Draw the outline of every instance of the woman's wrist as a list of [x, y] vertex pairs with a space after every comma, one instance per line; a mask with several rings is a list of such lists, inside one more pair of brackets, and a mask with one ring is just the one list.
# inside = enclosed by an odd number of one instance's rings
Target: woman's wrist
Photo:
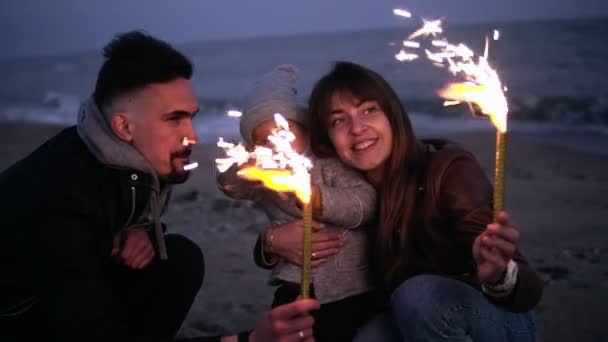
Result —
[[517, 282], [518, 268], [517, 263], [512, 260], [510, 260], [507, 265], [507, 268], [498, 282], [494, 283], [482, 282], [481, 287], [483, 292], [488, 295], [495, 298], [503, 298], [509, 296], [513, 291]]
[[275, 254], [274, 246], [275, 228], [271, 227], [269, 227], [263, 232], [262, 241], [263, 241], [262, 248], [264, 253], [271, 254]]
[[261, 257], [262, 263], [268, 266], [273, 266], [277, 263], [278, 258], [274, 250], [274, 245], [273, 247], [274, 239], [274, 234], [275, 228], [269, 227], [262, 233], [261, 240], [262, 240], [261, 247]]

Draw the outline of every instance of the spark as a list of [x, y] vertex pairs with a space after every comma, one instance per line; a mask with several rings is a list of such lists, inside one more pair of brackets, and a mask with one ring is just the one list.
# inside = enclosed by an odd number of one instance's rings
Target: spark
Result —
[[441, 25], [442, 23], [441, 19], [431, 20], [427, 20], [423, 18], [423, 26], [408, 37], [408, 39], [413, 39], [420, 36], [435, 36], [443, 32]]
[[399, 53], [395, 55], [395, 58], [400, 61], [411, 61], [420, 57], [417, 54], [409, 53], [401, 49]]
[[413, 48], [418, 48], [420, 47], [420, 43], [415, 41], [409, 41], [405, 40], [407, 41], [403, 41], [403, 46]]
[[404, 17], [409, 18], [411, 17], [411, 13], [409, 11], [401, 9], [394, 9], [393, 12], [395, 15]]
[[183, 167], [184, 170], [189, 171], [187, 170], [192, 170], [198, 167], [198, 162], [193, 162], [189, 164], [188, 164]]
[[242, 112], [237, 110], [228, 110], [227, 113], [228, 116], [233, 117], [240, 117], [242, 116]]

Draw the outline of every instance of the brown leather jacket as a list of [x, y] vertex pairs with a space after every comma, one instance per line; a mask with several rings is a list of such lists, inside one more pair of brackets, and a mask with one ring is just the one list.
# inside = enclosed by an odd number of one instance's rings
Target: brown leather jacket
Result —
[[[478, 279], [472, 252], [472, 246], [475, 239], [492, 220], [492, 205], [493, 189], [483, 170], [473, 155], [456, 144], [443, 140], [426, 140], [421, 145], [426, 151], [427, 166], [425, 174], [419, 182], [412, 236], [412, 248], [411, 261], [406, 269], [402, 270], [401, 281], [418, 274], [440, 274], [464, 281], [479, 289], [481, 284]], [[529, 311], [539, 302], [542, 291], [542, 281], [521, 253], [517, 251], [514, 260], [519, 266], [517, 285], [512, 295], [497, 304], [515, 312]]]

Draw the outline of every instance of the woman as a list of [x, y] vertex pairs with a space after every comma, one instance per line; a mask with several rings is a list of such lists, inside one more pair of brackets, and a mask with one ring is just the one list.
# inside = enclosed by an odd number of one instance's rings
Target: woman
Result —
[[[349, 62], [338, 62], [331, 72], [318, 81], [311, 94], [309, 105], [311, 116], [311, 140], [313, 152], [319, 155], [336, 155], [348, 165], [361, 171], [378, 192], [380, 205], [377, 226], [373, 234], [374, 256], [379, 285], [386, 290], [388, 310], [370, 321], [360, 330], [356, 339], [362, 341], [400, 340], [415, 341], [434, 341], [446, 339], [453, 341], [534, 341], [534, 322], [530, 312], [540, 299], [542, 286], [539, 278], [518, 250], [519, 233], [506, 213], [500, 213], [497, 223], [492, 223], [492, 188], [482, 169], [472, 155], [455, 144], [443, 140], [417, 141], [407, 115], [394, 91], [382, 77], [367, 68]], [[273, 252], [295, 255], [297, 229], [294, 223], [291, 236], [283, 236], [273, 242]], [[317, 244], [312, 247], [324, 250], [323, 246]]]

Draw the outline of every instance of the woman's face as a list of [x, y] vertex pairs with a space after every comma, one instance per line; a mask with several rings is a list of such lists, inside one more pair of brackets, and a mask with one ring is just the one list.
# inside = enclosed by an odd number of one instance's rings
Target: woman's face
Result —
[[328, 117], [328, 131], [330, 139], [340, 159], [349, 165], [366, 173], [370, 177], [377, 178], [381, 173], [382, 167], [390, 155], [392, 146], [392, 131], [388, 119], [378, 103], [374, 101], [361, 102], [358, 98], [347, 92], [335, 92], [332, 97], [330, 113]]

